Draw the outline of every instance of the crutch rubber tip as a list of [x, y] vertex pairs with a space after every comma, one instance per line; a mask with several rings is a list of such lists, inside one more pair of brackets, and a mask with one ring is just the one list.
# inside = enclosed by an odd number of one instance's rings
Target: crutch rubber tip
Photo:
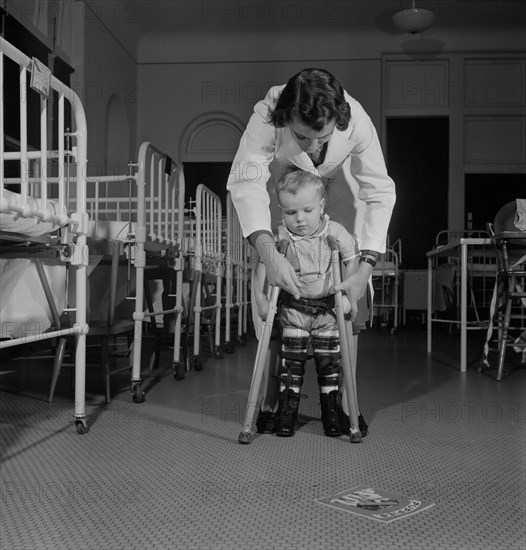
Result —
[[252, 442], [253, 434], [250, 432], [241, 432], [239, 435], [238, 440], [240, 444], [249, 444]]
[[353, 443], [361, 443], [362, 441], [362, 435], [360, 431], [361, 430], [352, 431], [351, 429], [350, 436], [350, 442]]

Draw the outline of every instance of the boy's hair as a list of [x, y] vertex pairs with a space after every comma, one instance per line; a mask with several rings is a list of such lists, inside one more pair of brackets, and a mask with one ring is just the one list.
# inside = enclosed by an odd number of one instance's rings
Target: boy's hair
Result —
[[294, 166], [289, 166], [279, 180], [276, 187], [276, 192], [279, 202], [279, 197], [282, 192], [288, 192], [294, 195], [302, 188], [307, 185], [312, 185], [318, 193], [321, 199], [324, 197], [325, 189], [323, 182], [319, 176], [311, 172], [300, 169]]

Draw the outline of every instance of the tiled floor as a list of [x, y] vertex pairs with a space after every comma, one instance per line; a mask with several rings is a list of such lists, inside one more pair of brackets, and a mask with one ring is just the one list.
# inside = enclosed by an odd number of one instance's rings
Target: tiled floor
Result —
[[[500, 383], [472, 369], [462, 375], [457, 369], [458, 336], [437, 338], [437, 351], [429, 357], [425, 350], [425, 333], [422, 327], [408, 327], [391, 336], [381, 326], [361, 335], [359, 373], [360, 406], [370, 425], [370, 435], [359, 445], [350, 444], [347, 437], [329, 439], [322, 434], [313, 366], [309, 366], [296, 437], [259, 436], [249, 445], [239, 445], [238, 440], [256, 348], [254, 341], [219, 360], [205, 356], [203, 372], [190, 371], [183, 381], [175, 381], [170, 371], [170, 352], [166, 349], [159, 372], [145, 373], [146, 403], [132, 404], [124, 374], [112, 378], [114, 397], [109, 405], [104, 404], [99, 371], [89, 369], [88, 434], [77, 435], [71, 417], [73, 411], [68, 374], [62, 374], [54, 403], [46, 403], [50, 366], [46, 360], [28, 362], [3, 359], [0, 380], [2, 445], [0, 519], [0, 550], [67, 549], [320, 549], [400, 549], [497, 550], [526, 548], [525, 522], [525, 409], [526, 369], [520, 368]], [[430, 509], [386, 524], [317, 503], [318, 499], [360, 486], [435, 503]], [[471, 363], [478, 358], [479, 345], [472, 342]]]

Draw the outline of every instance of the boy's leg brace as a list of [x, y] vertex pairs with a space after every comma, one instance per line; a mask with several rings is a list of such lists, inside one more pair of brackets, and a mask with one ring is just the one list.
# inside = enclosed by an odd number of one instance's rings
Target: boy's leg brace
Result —
[[284, 329], [282, 340], [281, 355], [281, 361], [279, 374], [280, 384], [280, 392], [286, 392], [290, 389], [296, 393], [300, 393], [303, 383], [303, 379], [307, 357], [308, 336], [287, 335], [288, 330]]
[[320, 389], [320, 393], [328, 393], [339, 390], [339, 382], [341, 374], [341, 368], [340, 359], [341, 357], [339, 339], [337, 336], [328, 336], [318, 335], [312, 337], [312, 342], [313, 352], [318, 378], [318, 384]]
[[333, 336], [330, 334], [319, 334], [312, 337], [313, 352], [318, 376], [318, 381], [320, 393], [321, 417], [325, 435], [332, 437], [338, 437], [343, 434], [340, 422], [340, 415], [342, 411], [341, 393], [339, 389], [339, 383], [341, 370], [340, 363], [340, 351], [339, 340], [337, 336]]

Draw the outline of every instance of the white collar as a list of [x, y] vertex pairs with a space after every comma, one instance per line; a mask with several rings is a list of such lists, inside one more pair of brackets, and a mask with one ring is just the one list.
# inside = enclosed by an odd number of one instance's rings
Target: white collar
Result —
[[316, 231], [312, 234], [308, 236], [303, 236], [297, 235], [293, 233], [287, 228], [285, 224], [282, 225], [283, 229], [285, 233], [291, 241], [299, 241], [313, 238], [318, 237], [323, 237], [327, 235], [328, 231], [330, 218], [329, 218], [328, 214], [323, 214], [320, 220], [320, 223]]

